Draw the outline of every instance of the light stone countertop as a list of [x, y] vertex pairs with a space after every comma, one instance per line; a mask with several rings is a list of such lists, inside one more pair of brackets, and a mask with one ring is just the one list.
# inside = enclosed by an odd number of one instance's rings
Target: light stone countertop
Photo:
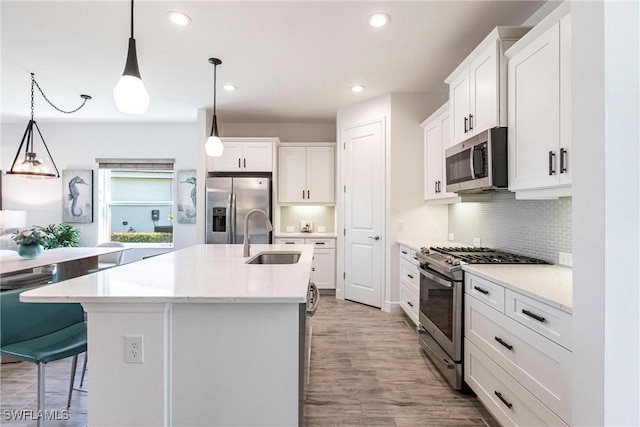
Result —
[[320, 239], [324, 238], [329, 239], [336, 239], [336, 234], [327, 232], [323, 233], [315, 232], [310, 233], [296, 232], [279, 232], [275, 234], [275, 238], [307, 238]]
[[197, 245], [179, 250], [35, 289], [21, 294], [21, 300], [27, 302], [80, 302], [103, 303], [300, 303], [306, 302], [314, 245], [297, 245], [294, 249], [286, 245], [251, 245], [251, 256], [263, 251], [298, 251], [302, 254], [297, 264], [259, 265], [244, 264], [249, 258], [243, 257], [243, 245]]
[[515, 265], [477, 264], [475, 265], [464, 265], [463, 270], [499, 284], [516, 292], [530, 296], [571, 314], [572, 310], [572, 268], [556, 265]]
[[415, 239], [398, 239], [397, 242], [399, 244], [410, 248], [414, 250], [419, 251], [423, 247], [446, 246], [467, 246], [465, 245], [461, 245], [454, 242], [446, 241], [440, 241], [432, 239], [421, 239], [423, 240]]

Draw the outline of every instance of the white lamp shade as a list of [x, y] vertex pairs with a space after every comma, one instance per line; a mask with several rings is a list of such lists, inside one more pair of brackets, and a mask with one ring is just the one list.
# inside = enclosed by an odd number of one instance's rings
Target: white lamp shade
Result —
[[114, 100], [117, 108], [122, 112], [130, 114], [144, 114], [147, 112], [150, 102], [150, 97], [143, 82], [140, 78], [130, 75], [123, 75], [113, 90]]
[[0, 229], [5, 229], [25, 228], [27, 225], [27, 211], [0, 210]]
[[213, 157], [219, 157], [223, 155], [224, 146], [220, 138], [215, 136], [210, 136], [207, 140], [205, 144], [205, 149], [208, 156]]

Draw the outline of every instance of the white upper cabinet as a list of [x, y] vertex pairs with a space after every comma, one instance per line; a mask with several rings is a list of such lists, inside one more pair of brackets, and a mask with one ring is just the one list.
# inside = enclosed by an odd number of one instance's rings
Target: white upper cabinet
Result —
[[571, 196], [571, 96], [570, 63], [571, 57], [569, 4], [559, 8], [510, 50], [506, 55], [508, 59], [508, 103], [509, 107], [508, 122], [509, 160], [509, 190], [516, 192], [517, 199]]
[[448, 199], [445, 201], [452, 202], [458, 201], [457, 194], [446, 192], [446, 175], [444, 151], [450, 146], [450, 127], [449, 104], [447, 103], [440, 108], [435, 112], [421, 125], [424, 129], [425, 177], [424, 185], [426, 201], [441, 200]]
[[222, 138], [224, 149], [221, 157], [208, 157], [208, 171], [213, 172], [273, 172], [273, 156], [274, 144], [279, 141], [277, 138]]
[[297, 203], [330, 204], [335, 203], [335, 146], [280, 146], [278, 150], [278, 202], [284, 204]]
[[488, 129], [498, 126], [506, 126], [507, 122], [506, 101], [506, 61], [504, 57], [504, 51], [509, 48], [512, 44], [529, 31], [530, 27], [496, 27], [449, 77], [444, 81], [449, 84], [450, 92], [450, 120], [452, 144], [459, 143]]

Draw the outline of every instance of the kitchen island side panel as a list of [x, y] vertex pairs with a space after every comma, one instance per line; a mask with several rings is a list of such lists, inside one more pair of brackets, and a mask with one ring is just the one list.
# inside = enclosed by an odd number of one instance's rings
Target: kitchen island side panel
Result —
[[299, 304], [293, 303], [238, 304], [174, 304], [172, 309], [171, 408], [173, 426], [225, 426], [232, 425], [255, 426], [298, 426], [299, 420]]

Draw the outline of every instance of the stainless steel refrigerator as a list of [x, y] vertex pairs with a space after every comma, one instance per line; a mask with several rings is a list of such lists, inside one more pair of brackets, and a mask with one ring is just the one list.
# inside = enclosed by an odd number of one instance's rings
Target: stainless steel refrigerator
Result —
[[[271, 221], [271, 180], [267, 177], [210, 177], [206, 179], [206, 244], [242, 244], [244, 240], [244, 223], [246, 214], [252, 209], [258, 208], [264, 210]], [[251, 243], [259, 244], [272, 243], [271, 232], [267, 231], [266, 223], [264, 217], [260, 215], [253, 215], [250, 219], [249, 228], [251, 232]]]

